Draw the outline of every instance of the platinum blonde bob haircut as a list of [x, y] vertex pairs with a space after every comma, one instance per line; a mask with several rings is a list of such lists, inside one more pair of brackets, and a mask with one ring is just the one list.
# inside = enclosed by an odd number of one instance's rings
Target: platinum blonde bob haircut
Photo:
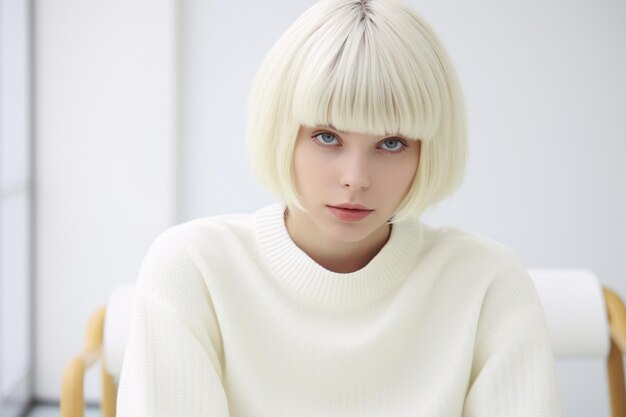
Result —
[[428, 24], [411, 9], [395, 0], [324, 0], [314, 5], [293, 23], [267, 54], [253, 83], [249, 100], [246, 145], [253, 173], [259, 182], [278, 198], [303, 210], [295, 184], [293, 154], [299, 126], [333, 126], [338, 129], [380, 136], [400, 135], [421, 142], [420, 162], [412, 184], [389, 224], [417, 218], [429, 207], [449, 196], [459, 187], [463, 179], [467, 157], [467, 134], [465, 108], [456, 72], [444, 48]]

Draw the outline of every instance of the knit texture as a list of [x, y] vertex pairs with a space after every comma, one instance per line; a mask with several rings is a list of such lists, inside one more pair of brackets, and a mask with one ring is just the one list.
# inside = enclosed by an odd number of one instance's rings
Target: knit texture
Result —
[[206, 217], [179, 224], [163, 232], [148, 250], [138, 277], [130, 333], [119, 384], [118, 417], [218, 417], [368, 417], [560, 417], [563, 409], [544, 315], [536, 290], [524, 266], [506, 247], [490, 239], [450, 225], [434, 227], [417, 220], [393, 225], [388, 242], [364, 268], [352, 273], [337, 273], [324, 269], [293, 243], [285, 227], [283, 204], [277, 203], [252, 213]]

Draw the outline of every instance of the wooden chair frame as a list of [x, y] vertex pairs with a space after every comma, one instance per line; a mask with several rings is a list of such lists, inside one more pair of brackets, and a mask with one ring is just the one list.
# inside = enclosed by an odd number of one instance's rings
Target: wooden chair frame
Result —
[[626, 353], [626, 309], [622, 301], [616, 293], [604, 286], [603, 290], [607, 308], [607, 312], [609, 325], [611, 346], [607, 362], [608, 380], [612, 417], [626, 417], [626, 392], [623, 362], [623, 354]]
[[83, 350], [65, 366], [62, 382], [60, 405], [60, 411], [61, 417], [84, 417], [84, 377], [86, 370], [100, 359], [102, 364], [101, 369], [102, 395], [101, 407], [102, 417], [115, 417], [116, 413], [117, 387], [112, 377], [107, 371], [103, 356], [103, 344], [104, 320], [106, 309], [103, 305], [91, 316], [87, 326]]
[[[103, 334], [105, 311], [105, 307], [101, 306], [91, 317], [88, 323], [83, 350], [66, 365], [63, 375], [60, 406], [61, 410], [61, 417], [84, 417], [84, 376], [87, 369], [100, 359], [101, 363], [102, 394], [101, 409], [103, 417], [115, 417], [116, 411], [117, 387], [112, 377], [108, 372], [103, 357]], [[611, 340], [610, 352], [607, 360], [608, 380], [612, 417], [626, 417], [626, 391], [622, 356], [626, 351], [626, 308], [618, 295], [608, 288], [603, 287], [603, 292], [605, 297]]]

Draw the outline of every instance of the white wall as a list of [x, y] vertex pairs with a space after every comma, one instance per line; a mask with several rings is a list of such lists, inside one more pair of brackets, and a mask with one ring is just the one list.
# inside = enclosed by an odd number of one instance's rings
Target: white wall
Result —
[[[156, 235], [175, 222], [175, 117], [176, 9], [173, 0], [96, 0], [87, 2], [78, 0], [42, 0], [35, 3], [36, 49], [37, 247], [36, 270], [36, 395], [39, 400], [58, 400], [63, 367], [82, 347], [85, 326], [90, 315], [105, 299], [117, 284], [135, 281], [143, 255]], [[87, 398], [96, 398], [99, 372], [95, 369], [88, 376]]]
[[32, 395], [34, 367], [33, 361], [32, 308], [32, 212], [33, 190], [31, 155], [31, 53], [31, 13], [29, 1], [24, 0], [0, 0], [0, 7], [0, 417], [15, 417], [21, 415], [30, 403]]
[[[597, 271], [603, 283], [626, 297], [626, 185], [626, 126], [623, 119], [626, 112], [626, 47], [626, 2], [606, 0], [591, 2], [580, 0], [529, 1], [512, 3], [494, 1], [413, 0], [408, 2], [437, 30], [458, 69], [467, 100], [470, 134], [470, 162], [464, 186], [455, 196], [424, 216], [430, 223], [453, 223], [498, 240], [512, 248], [529, 267], [584, 267]], [[181, 123], [182, 155], [179, 221], [218, 213], [249, 212], [274, 200], [252, 179], [243, 147], [246, 102], [251, 82], [265, 53], [295, 18], [315, 1], [308, 0], [212, 2], [188, 0], [182, 16], [183, 44], [181, 67], [182, 93]], [[608, 400], [603, 363], [591, 360], [558, 363], [570, 416], [608, 416]]]

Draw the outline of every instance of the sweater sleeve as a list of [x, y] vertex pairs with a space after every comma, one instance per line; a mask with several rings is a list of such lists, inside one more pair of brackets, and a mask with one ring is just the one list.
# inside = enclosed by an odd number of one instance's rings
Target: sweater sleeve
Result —
[[199, 270], [186, 249], [182, 240], [167, 232], [157, 238], [150, 248], [142, 264], [136, 286], [136, 292], [130, 330], [119, 383], [116, 415], [120, 417], [158, 417], [162, 416], [209, 417], [228, 416], [228, 406], [222, 383], [222, 367], [223, 359], [219, 329], [210, 298]]
[[463, 417], [562, 417], [563, 409], [553, 356], [543, 309], [531, 279], [526, 270], [517, 262], [515, 267], [492, 282], [483, 301], [477, 332], [469, 387], [467, 392], [463, 410]]

